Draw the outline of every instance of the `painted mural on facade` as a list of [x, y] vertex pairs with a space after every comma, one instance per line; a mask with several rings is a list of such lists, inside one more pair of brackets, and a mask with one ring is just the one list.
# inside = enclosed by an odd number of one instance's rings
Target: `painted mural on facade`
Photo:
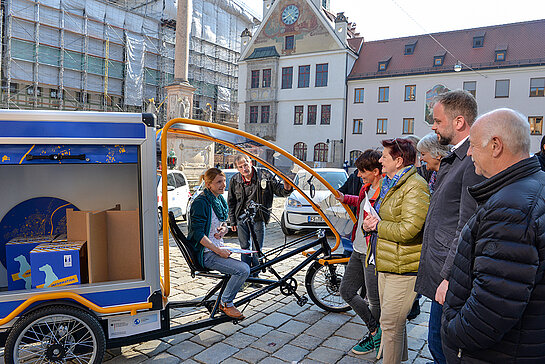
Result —
[[434, 98], [440, 94], [450, 91], [446, 86], [440, 84], [436, 85], [426, 92], [425, 115], [425, 120], [430, 126], [434, 124], [433, 117], [433, 102]]

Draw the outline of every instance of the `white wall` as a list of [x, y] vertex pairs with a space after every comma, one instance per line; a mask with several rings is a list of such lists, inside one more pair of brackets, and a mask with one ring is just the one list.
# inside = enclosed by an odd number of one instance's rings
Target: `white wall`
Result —
[[[424, 121], [426, 92], [437, 84], [441, 84], [450, 89], [462, 89], [464, 81], [476, 81], [476, 97], [480, 114], [502, 107], [508, 107], [519, 111], [528, 116], [545, 116], [545, 97], [529, 97], [530, 78], [545, 77], [545, 67], [523, 67], [515, 69], [501, 69], [479, 72], [483, 75], [473, 72], [467, 72], [387, 78], [348, 81], [347, 114], [346, 124], [347, 132], [347, 139], [345, 145], [345, 152], [348, 160], [350, 151], [379, 147], [382, 139], [402, 136], [402, 128], [403, 118], [415, 118], [414, 134], [422, 136], [431, 131], [431, 127]], [[510, 90], [508, 98], [495, 98], [495, 80], [510, 79]], [[404, 101], [405, 85], [416, 85], [416, 101]], [[389, 103], [378, 103], [378, 88], [389, 86]], [[376, 134], [377, 118], [388, 118], [387, 134]], [[364, 104], [354, 104], [354, 88], [365, 88]], [[353, 119], [363, 119], [363, 129], [362, 134], [352, 134], [352, 127]], [[532, 152], [538, 151], [542, 135], [532, 135]]]

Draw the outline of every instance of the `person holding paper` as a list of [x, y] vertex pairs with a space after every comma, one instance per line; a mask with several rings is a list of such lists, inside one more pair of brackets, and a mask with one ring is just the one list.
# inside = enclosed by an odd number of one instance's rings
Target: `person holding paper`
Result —
[[[382, 166], [379, 161], [381, 156], [380, 152], [373, 150], [367, 150], [358, 157], [355, 163], [359, 177], [363, 180], [364, 184], [359, 192], [359, 196], [344, 194], [338, 190], [338, 200], [352, 207], [357, 207], [356, 212], [357, 221], [351, 235], [354, 250], [346, 267], [340, 288], [340, 293], [342, 297], [354, 310], [366, 324], [368, 332], [358, 344], [351, 349], [354, 354], [365, 354], [379, 349], [380, 344], [381, 332], [378, 324], [380, 315], [380, 306], [379, 302], [377, 277], [374, 264], [367, 264], [368, 248], [368, 240], [361, 229], [357, 228], [368, 213], [372, 210], [372, 206], [379, 194], [382, 177]], [[367, 293], [369, 305], [363, 299]], [[357, 293], [361, 288], [361, 294]]]
[[381, 159], [382, 169], [386, 174], [382, 182], [380, 194], [373, 207], [380, 214], [380, 220], [370, 214], [363, 220], [363, 229], [368, 233], [374, 233], [371, 242], [376, 238], [375, 256], [381, 311], [380, 324], [382, 331], [381, 345], [377, 357], [383, 352], [383, 364], [396, 364], [408, 359], [406, 327], [406, 318], [413, 304], [416, 294], [414, 290], [422, 242], [422, 232], [429, 204], [430, 196], [427, 183], [417, 172], [415, 167], [416, 149], [409, 140], [400, 138], [382, 140], [384, 148]]
[[240, 290], [250, 273], [250, 267], [242, 261], [230, 258], [231, 251], [225, 248], [222, 237], [229, 231], [226, 222], [228, 215], [228, 210], [226, 202], [222, 195], [226, 186], [226, 175], [218, 168], [209, 168], [204, 175], [205, 187], [202, 194], [196, 197], [191, 206], [188, 230], [188, 239], [192, 242], [195, 255], [202, 266], [231, 276], [221, 297], [220, 309], [228, 316], [239, 319], [245, 318], [241, 312], [234, 306], [233, 301], [236, 295]]

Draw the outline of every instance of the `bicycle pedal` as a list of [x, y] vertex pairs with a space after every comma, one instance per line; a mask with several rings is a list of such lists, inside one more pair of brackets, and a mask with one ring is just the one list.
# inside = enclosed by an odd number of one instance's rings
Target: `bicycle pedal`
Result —
[[304, 306], [308, 301], [308, 298], [304, 296], [302, 296], [298, 298], [297, 303], [300, 307]]

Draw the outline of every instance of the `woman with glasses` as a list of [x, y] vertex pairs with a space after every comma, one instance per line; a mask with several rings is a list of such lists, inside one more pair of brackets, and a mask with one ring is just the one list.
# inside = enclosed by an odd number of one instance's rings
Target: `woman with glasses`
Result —
[[427, 170], [432, 172], [428, 181], [428, 185], [430, 190], [430, 194], [432, 194], [434, 190], [436, 178], [436, 175], [439, 170], [440, 163], [442, 158], [450, 153], [450, 145], [444, 145], [440, 144], [435, 133], [433, 132], [423, 137], [416, 146], [417, 149], [420, 154], [421, 161], [425, 163]]
[[422, 238], [422, 231], [429, 204], [430, 196], [427, 183], [417, 172], [414, 165], [416, 160], [416, 149], [410, 141], [401, 138], [382, 140], [384, 149], [380, 160], [383, 173], [387, 174], [383, 180], [379, 197], [375, 203], [374, 208], [380, 216], [380, 220], [370, 214], [364, 220], [362, 229], [371, 235], [371, 255], [370, 259], [374, 259], [378, 275], [379, 297], [381, 310], [380, 325], [382, 332], [381, 345], [377, 357], [383, 354], [383, 364], [396, 364], [408, 359], [408, 351], [406, 329], [406, 318], [416, 297], [414, 290], [420, 257]]

